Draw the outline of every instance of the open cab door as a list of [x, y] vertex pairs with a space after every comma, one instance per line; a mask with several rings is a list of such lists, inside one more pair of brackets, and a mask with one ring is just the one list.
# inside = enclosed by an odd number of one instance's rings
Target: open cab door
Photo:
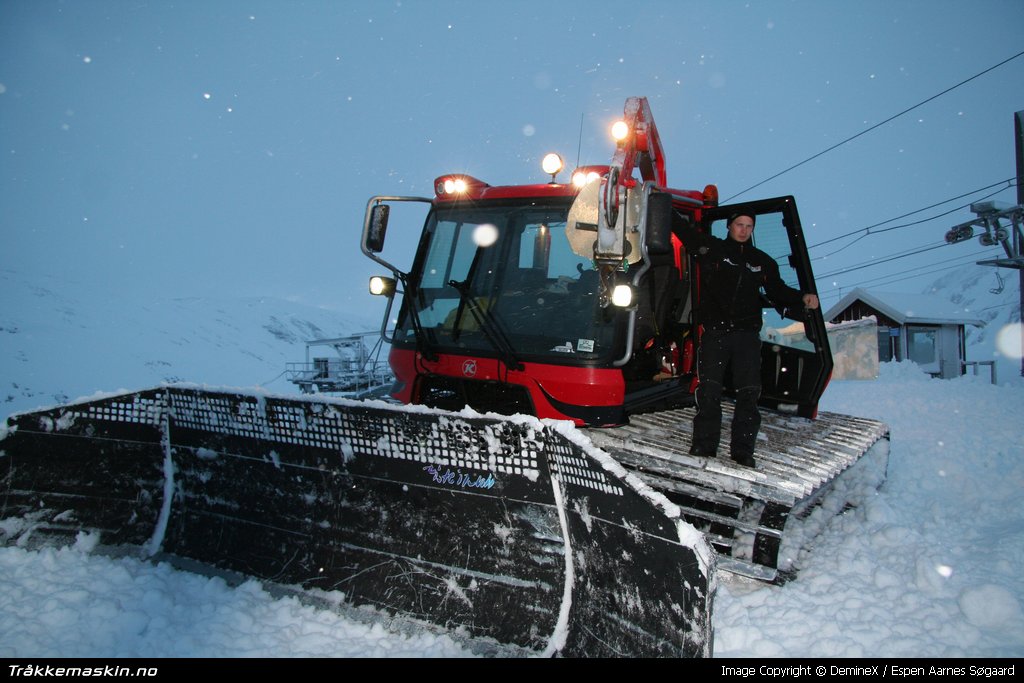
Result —
[[[833, 363], [820, 306], [816, 310], [774, 308], [766, 298], [761, 336], [762, 344], [762, 391], [760, 402], [762, 406], [807, 417], [815, 417], [818, 403], [831, 374]], [[804, 237], [795, 201], [791, 195], [777, 198], [727, 205], [705, 210], [702, 218], [704, 231], [724, 239], [727, 233], [726, 223], [729, 216], [742, 212], [756, 217], [756, 226], [752, 236], [753, 245], [776, 260], [782, 280], [789, 286], [806, 293], [817, 293]]]

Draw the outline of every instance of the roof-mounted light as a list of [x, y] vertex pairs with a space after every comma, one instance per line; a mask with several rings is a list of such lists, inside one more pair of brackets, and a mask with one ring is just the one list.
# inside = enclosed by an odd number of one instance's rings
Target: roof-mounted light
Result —
[[600, 175], [594, 171], [587, 172], [577, 171], [572, 175], [572, 184], [578, 188], [581, 188], [592, 182], [600, 179]]
[[707, 184], [704, 189], [702, 195], [703, 202], [705, 206], [712, 207], [718, 206], [719, 202], [719, 192], [717, 186], [713, 184]]
[[460, 178], [449, 178], [444, 181], [443, 185], [443, 189], [446, 194], [463, 194], [466, 190], [466, 183], [464, 179]]
[[628, 124], [624, 121], [621, 120], [614, 123], [611, 128], [611, 133], [613, 138], [616, 142], [620, 142], [626, 139], [630, 132]]
[[593, 166], [587, 166], [579, 167], [573, 172], [572, 179], [572, 183], [578, 190], [586, 185], [599, 179], [608, 173], [609, 169], [608, 165], [595, 165]]
[[489, 187], [486, 183], [465, 174], [452, 174], [439, 177], [435, 180], [435, 191], [438, 197], [455, 197], [472, 195], [478, 193], [484, 188]]
[[544, 172], [550, 174], [552, 177], [551, 182], [554, 183], [556, 175], [564, 168], [564, 163], [560, 155], [553, 153], [549, 153], [542, 159], [542, 168]]

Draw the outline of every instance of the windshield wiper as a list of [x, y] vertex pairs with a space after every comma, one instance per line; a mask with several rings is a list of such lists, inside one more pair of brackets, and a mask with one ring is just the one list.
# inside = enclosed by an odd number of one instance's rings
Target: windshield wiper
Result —
[[508, 368], [512, 370], [520, 370], [524, 367], [514, 351], [510, 342], [498, 323], [488, 309], [482, 308], [477, 300], [469, 291], [469, 283], [472, 271], [471, 267], [470, 275], [462, 283], [451, 279], [448, 283], [460, 296], [460, 305], [456, 315], [453, 333], [453, 338], [457, 339], [460, 332], [460, 323], [463, 311], [468, 309], [470, 313], [488, 341], [498, 352]]
[[420, 299], [419, 289], [410, 280], [405, 274], [401, 274], [400, 278], [402, 282], [408, 304], [407, 311], [417, 344], [417, 349], [426, 360], [436, 361], [438, 357], [420, 321], [418, 309], [418, 303]]

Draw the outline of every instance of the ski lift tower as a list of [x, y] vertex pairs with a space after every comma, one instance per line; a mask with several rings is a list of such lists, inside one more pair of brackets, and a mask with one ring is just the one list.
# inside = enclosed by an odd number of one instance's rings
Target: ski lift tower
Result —
[[979, 242], [984, 246], [1002, 246], [1006, 257], [978, 261], [977, 264], [1018, 270], [1019, 276], [1019, 286], [1020, 306], [1018, 319], [1020, 324], [1021, 344], [1021, 376], [1024, 377], [1024, 233], [1021, 228], [1024, 223], [1024, 111], [1017, 111], [1015, 115], [1015, 122], [1017, 206], [1011, 206], [1002, 202], [986, 201], [971, 204], [970, 209], [977, 218], [955, 226], [947, 232], [945, 238], [948, 244], [972, 239], [975, 227], [979, 227], [985, 231], [979, 237]]
[[[394, 382], [394, 377], [386, 360], [380, 360], [381, 341], [377, 332], [366, 332], [339, 338], [310, 340], [306, 344], [306, 359], [304, 363], [288, 363], [286, 367], [286, 379], [298, 386], [304, 394], [333, 393], [356, 398], [363, 398], [381, 394]], [[331, 349], [334, 357], [321, 355], [313, 349]], [[366, 341], [375, 338], [376, 342], [371, 351], [367, 346]], [[311, 357], [314, 352], [319, 355]]]

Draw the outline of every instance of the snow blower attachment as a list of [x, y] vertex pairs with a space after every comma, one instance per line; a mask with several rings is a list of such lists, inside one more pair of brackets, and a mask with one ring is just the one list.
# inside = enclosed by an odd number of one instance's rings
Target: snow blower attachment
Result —
[[370, 606], [400, 618], [459, 632], [518, 652], [568, 656], [711, 656], [712, 648], [713, 553], [702, 536], [682, 521], [677, 508], [608, 458], [536, 419], [500, 420], [337, 400], [285, 398], [169, 386], [9, 417], [0, 447], [0, 542], [27, 547], [74, 539], [81, 531], [99, 535], [102, 546], [138, 546], [144, 555], [180, 557], [277, 584], [337, 593], [348, 606]]

